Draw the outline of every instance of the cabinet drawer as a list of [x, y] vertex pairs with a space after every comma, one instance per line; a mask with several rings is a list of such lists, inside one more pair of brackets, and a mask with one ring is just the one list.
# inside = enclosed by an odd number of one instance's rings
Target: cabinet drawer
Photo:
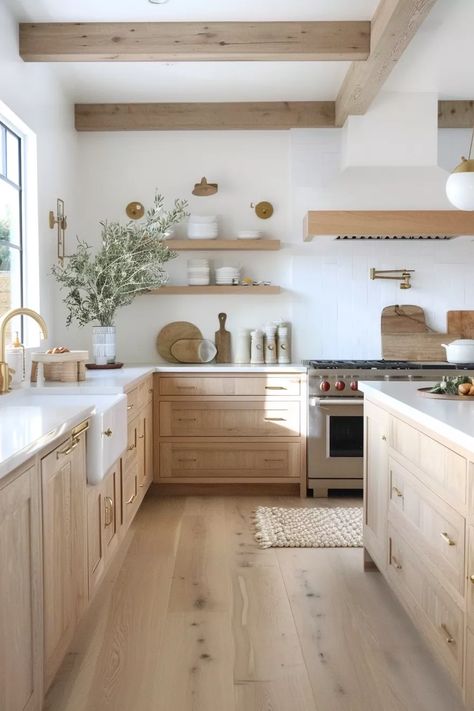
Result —
[[135, 416], [133, 419], [129, 419], [127, 430], [127, 448], [123, 455], [123, 459], [126, 466], [130, 465], [135, 462], [137, 455], [138, 433], [138, 426], [139, 418]]
[[464, 568], [465, 564], [465, 518], [428, 489], [415, 477], [396, 461], [390, 459], [390, 494], [389, 515], [391, 520], [405, 532], [413, 547], [433, 565], [445, 579], [446, 584], [451, 585], [463, 596], [465, 588]]
[[300, 404], [296, 402], [206, 402], [193, 401], [183, 402], [178, 401], [168, 402], [161, 401], [160, 406], [159, 427], [161, 436], [202, 436], [217, 437], [221, 436], [240, 437], [266, 436], [277, 437], [300, 436]]
[[127, 406], [128, 416], [129, 420], [136, 416], [139, 408], [138, 404], [139, 400], [138, 393], [138, 386], [125, 393], [127, 394]]
[[393, 449], [416, 466], [418, 470], [417, 475], [431, 488], [441, 495], [445, 500], [455, 504], [466, 504], [467, 462], [465, 458], [406, 423], [396, 418], [392, 418], [390, 443]]
[[266, 444], [260, 443], [243, 443], [238, 445], [231, 443], [162, 443], [160, 445], [160, 478], [178, 477], [183, 478], [257, 478], [300, 477], [301, 449], [299, 443]]
[[212, 377], [181, 376], [160, 378], [159, 389], [160, 395], [211, 396], [224, 396], [228, 395], [239, 396], [299, 396], [301, 389], [301, 379], [299, 375], [264, 375], [260, 376]]
[[140, 382], [138, 386], [138, 408], [139, 410], [146, 406], [152, 400], [153, 390], [153, 377], [154, 376], [150, 375]]
[[394, 528], [389, 526], [389, 561], [388, 576], [399, 596], [417, 625], [430, 640], [432, 648], [437, 652], [458, 682], [462, 682], [463, 667], [464, 625], [464, 616], [462, 611], [448, 594], [422, 564], [419, 557]]

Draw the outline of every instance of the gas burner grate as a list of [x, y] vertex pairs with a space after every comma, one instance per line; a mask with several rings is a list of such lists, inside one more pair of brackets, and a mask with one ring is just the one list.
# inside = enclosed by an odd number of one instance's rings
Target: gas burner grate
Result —
[[303, 363], [313, 369], [322, 370], [407, 370], [474, 370], [474, 364], [455, 364], [444, 362], [423, 362], [409, 361], [387, 360], [379, 359], [381, 360], [308, 360]]

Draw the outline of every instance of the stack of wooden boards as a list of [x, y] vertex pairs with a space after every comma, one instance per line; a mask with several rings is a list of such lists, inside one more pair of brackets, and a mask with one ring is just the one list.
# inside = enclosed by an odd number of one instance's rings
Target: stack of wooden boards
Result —
[[421, 307], [414, 305], [393, 305], [384, 308], [381, 315], [382, 358], [389, 360], [432, 361], [446, 361], [446, 353], [442, 345], [458, 338], [474, 338], [474, 311], [447, 311], [447, 333], [435, 332], [427, 326], [424, 311]]

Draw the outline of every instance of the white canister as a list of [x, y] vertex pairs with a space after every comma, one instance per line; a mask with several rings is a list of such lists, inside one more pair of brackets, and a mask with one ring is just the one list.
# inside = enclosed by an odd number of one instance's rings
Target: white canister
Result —
[[237, 364], [247, 364], [251, 362], [251, 353], [250, 342], [249, 329], [242, 329], [237, 332], [235, 343], [235, 353], [234, 362]]
[[251, 364], [264, 364], [264, 351], [263, 332], [257, 329], [251, 332], [251, 358], [250, 360]]
[[266, 364], [277, 364], [277, 353], [276, 332], [274, 328], [266, 328], [265, 332], [264, 347], [264, 358]]
[[279, 364], [287, 364], [291, 362], [290, 349], [288, 326], [282, 324], [278, 326], [277, 335], [277, 359]]

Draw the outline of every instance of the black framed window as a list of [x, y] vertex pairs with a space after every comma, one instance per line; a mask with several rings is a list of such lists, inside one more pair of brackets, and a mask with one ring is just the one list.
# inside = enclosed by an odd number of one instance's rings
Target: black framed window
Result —
[[23, 145], [22, 137], [0, 120], [0, 316], [11, 308], [23, 306], [23, 269], [24, 255], [23, 232], [23, 189], [22, 185]]

